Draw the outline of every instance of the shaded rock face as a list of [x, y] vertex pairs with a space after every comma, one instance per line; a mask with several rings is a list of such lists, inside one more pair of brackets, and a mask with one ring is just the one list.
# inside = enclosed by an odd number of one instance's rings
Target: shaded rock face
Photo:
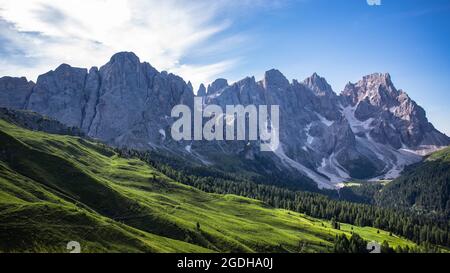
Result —
[[303, 84], [312, 91], [312, 96], [311, 93], [309, 99], [315, 111], [319, 113], [325, 117], [330, 120], [335, 120], [339, 119], [340, 115], [338, 97], [326, 80], [315, 73], [312, 76], [304, 80]]
[[0, 107], [7, 107], [13, 109], [23, 109], [25, 106], [28, 98], [32, 90], [35, 85], [33, 82], [29, 81], [24, 77], [19, 78], [9, 77], [0, 77]]
[[35, 112], [24, 110], [17, 110], [5, 108], [0, 108], [0, 118], [9, 122], [30, 130], [37, 131], [41, 131], [46, 132], [52, 134], [67, 135], [85, 137], [84, 133], [77, 127], [69, 127], [56, 120], [42, 115]]
[[217, 79], [209, 85], [208, 84], [207, 94], [210, 95], [211, 95], [224, 88], [228, 86], [228, 83], [226, 79], [218, 78], [220, 79]]
[[388, 73], [367, 75], [357, 83], [349, 83], [340, 95], [336, 94], [326, 80], [315, 73], [302, 82], [288, 80], [280, 71], [273, 69], [266, 72], [263, 79], [258, 81], [253, 77], [248, 77], [229, 85], [226, 79], [218, 79], [206, 87], [202, 84], [197, 92], [205, 105], [216, 104], [225, 109], [225, 105], [280, 105], [280, 146], [273, 152], [260, 152], [258, 141], [173, 141], [170, 136], [170, 127], [174, 121], [170, 116], [173, 106], [184, 103], [192, 109], [194, 98], [192, 85], [176, 75], [158, 71], [147, 63], [141, 63], [137, 56], [129, 52], [114, 54], [108, 63], [99, 68], [94, 67], [89, 70], [62, 65], [56, 69], [40, 76], [35, 84], [23, 78], [4, 77], [0, 79], [0, 106], [16, 109], [28, 109], [56, 119], [69, 126], [77, 126], [88, 136], [99, 139], [115, 146], [139, 149], [157, 149], [177, 153], [202, 164], [233, 165], [239, 158], [258, 165], [260, 159], [271, 164], [271, 168], [295, 173], [312, 179], [322, 187], [337, 187], [339, 183], [352, 178], [365, 179], [387, 179], [397, 177], [404, 166], [421, 160], [421, 155], [449, 144], [449, 138], [435, 129], [428, 121], [424, 110], [408, 97], [406, 93], [395, 88]]
[[89, 136], [95, 137], [117, 146], [123, 146], [146, 150], [154, 145], [159, 145], [161, 140], [169, 133], [171, 121], [170, 114], [173, 106], [180, 104], [193, 105], [193, 95], [192, 88], [186, 84], [182, 78], [165, 72], [160, 73], [148, 63], [140, 63], [138, 57], [132, 53], [118, 53], [111, 58], [110, 62], [100, 68], [98, 72], [94, 73], [87, 85], [91, 104], [87, 104], [84, 128]]
[[34, 111], [50, 117], [56, 118], [69, 126], [74, 126], [81, 127], [82, 111], [85, 101], [84, 87], [87, 74], [87, 70], [80, 68], [74, 68], [66, 64], [62, 64], [56, 69], [39, 76], [31, 94], [25, 107], [26, 109]]
[[56, 69], [38, 77], [36, 85], [26, 83], [25, 78], [5, 80], [2, 78], [2, 85], [0, 90], [1, 106], [18, 109], [24, 109], [31, 110], [56, 119], [69, 126], [75, 126], [81, 128], [88, 136], [100, 139], [115, 146], [123, 146], [139, 149], [147, 149], [159, 144], [165, 133], [169, 133], [170, 113], [173, 106], [180, 103], [189, 105], [193, 105], [193, 96], [192, 89], [180, 77], [164, 72], [159, 72], [147, 63], [140, 63], [139, 59], [135, 54], [128, 52], [122, 52], [114, 55], [107, 64], [98, 69], [94, 67], [89, 70], [63, 64]]
[[206, 89], [204, 85], [205, 84], [200, 84], [199, 88], [197, 92], [197, 96], [206, 96]]

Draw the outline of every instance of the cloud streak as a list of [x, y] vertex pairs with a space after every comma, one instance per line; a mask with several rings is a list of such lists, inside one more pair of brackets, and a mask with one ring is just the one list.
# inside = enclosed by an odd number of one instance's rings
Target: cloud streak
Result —
[[[232, 22], [229, 16], [221, 16], [234, 10], [248, 11], [249, 7], [262, 4], [258, 2], [252, 5], [245, 1], [184, 1], [168, 0], [162, 1], [150, 0], [92, 0], [88, 1], [66, 0], [18, 0], [12, 1], [0, 0], [0, 37], [1, 75], [27, 76], [32, 79], [64, 62], [75, 66], [86, 67], [104, 64], [113, 53], [120, 51], [134, 51], [143, 61], [147, 61], [159, 69], [176, 73], [197, 85], [203, 82], [210, 82], [217, 76], [238, 63], [240, 56], [236, 54], [228, 54], [221, 60], [221, 54], [213, 55], [240, 46], [248, 40], [241, 34], [227, 33]], [[196, 62], [182, 62], [188, 58], [191, 52], [195, 53]], [[202, 51], [206, 54], [205, 61], [202, 61]]]

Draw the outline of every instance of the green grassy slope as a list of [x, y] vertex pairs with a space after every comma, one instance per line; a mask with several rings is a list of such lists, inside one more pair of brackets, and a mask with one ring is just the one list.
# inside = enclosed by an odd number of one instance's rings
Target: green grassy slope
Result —
[[211, 194], [173, 181], [138, 159], [124, 159], [103, 145], [77, 137], [56, 135], [26, 130], [0, 120], [0, 252], [64, 252], [68, 241], [80, 241], [83, 252], [286, 252], [306, 251], [311, 252], [326, 252], [331, 250], [335, 236], [344, 233], [350, 235], [352, 229], [367, 240], [388, 241], [391, 246], [414, 246], [412, 242], [372, 228], [342, 225], [342, 230], [332, 229], [329, 222], [308, 217], [298, 213], [272, 208], [259, 201], [232, 195]]
[[433, 153], [427, 157], [426, 161], [430, 162], [439, 160], [440, 161], [450, 163], [450, 147], [448, 147], [441, 150], [437, 151]]

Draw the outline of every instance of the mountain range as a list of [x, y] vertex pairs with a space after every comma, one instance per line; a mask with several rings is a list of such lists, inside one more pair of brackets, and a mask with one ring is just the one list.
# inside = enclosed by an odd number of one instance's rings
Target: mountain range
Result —
[[253, 77], [248, 77], [229, 85], [226, 79], [217, 79], [206, 87], [202, 84], [196, 94], [203, 97], [204, 104], [230, 105], [280, 105], [280, 146], [274, 152], [260, 152], [258, 141], [174, 141], [170, 136], [170, 128], [175, 119], [170, 117], [171, 109], [178, 104], [185, 104], [193, 108], [195, 94], [192, 85], [180, 77], [164, 71], [160, 72], [146, 62], [141, 63], [137, 56], [130, 52], [121, 52], [112, 56], [109, 62], [99, 68], [76, 68], [66, 64], [39, 76], [35, 83], [24, 78], [0, 77], [0, 107], [22, 110], [29, 110], [53, 118], [70, 127], [76, 132], [117, 147], [139, 150], [154, 150], [185, 158], [199, 165], [230, 169], [237, 171], [250, 169], [263, 175], [278, 172], [290, 173], [316, 183], [321, 188], [336, 188], [346, 181], [355, 179], [380, 180], [397, 178], [406, 166], [421, 161], [423, 156], [450, 144], [450, 138], [437, 130], [427, 119], [425, 111], [403, 91], [395, 87], [389, 74], [375, 73], [364, 77], [356, 83], [348, 83], [340, 95], [336, 94], [326, 80], [315, 73], [301, 82], [294, 80], [290, 82], [280, 71], [273, 69], [265, 72], [263, 80], [258, 81]]

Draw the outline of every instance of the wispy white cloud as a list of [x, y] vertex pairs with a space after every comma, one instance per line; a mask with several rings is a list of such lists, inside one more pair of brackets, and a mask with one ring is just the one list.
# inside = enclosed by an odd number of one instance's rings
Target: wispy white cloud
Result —
[[[113, 53], [120, 51], [133, 51], [143, 60], [147, 61], [160, 70], [166, 70], [178, 74], [197, 85], [201, 82], [209, 82], [222, 73], [237, 64], [240, 56], [236, 54], [227, 54], [222, 60], [219, 53], [216, 58], [211, 58], [215, 52], [221, 52], [243, 44], [246, 40], [245, 34], [226, 33], [233, 21], [230, 13], [238, 14], [243, 11], [247, 12], [257, 7], [267, 6], [266, 1], [231, 1], [219, 0], [215, 1], [139, 0], [92, 0], [88, 1], [68, 0], [61, 1], [55, 0], [0, 0], [0, 53], [1, 59], [0, 75], [26, 76], [32, 79], [64, 62], [75, 66], [84, 67], [104, 64]], [[191, 63], [183, 63], [183, 59], [188, 59], [191, 52], [196, 56], [197, 60]], [[202, 52], [208, 55], [205, 63], [201, 60]]]
[[239, 60], [234, 59], [215, 63], [203, 65], [194, 65], [182, 64], [174, 67], [173, 72], [174, 74], [183, 75], [190, 75], [189, 80], [194, 84], [195, 88], [201, 83], [209, 83], [224, 71], [225, 71], [234, 67]]

